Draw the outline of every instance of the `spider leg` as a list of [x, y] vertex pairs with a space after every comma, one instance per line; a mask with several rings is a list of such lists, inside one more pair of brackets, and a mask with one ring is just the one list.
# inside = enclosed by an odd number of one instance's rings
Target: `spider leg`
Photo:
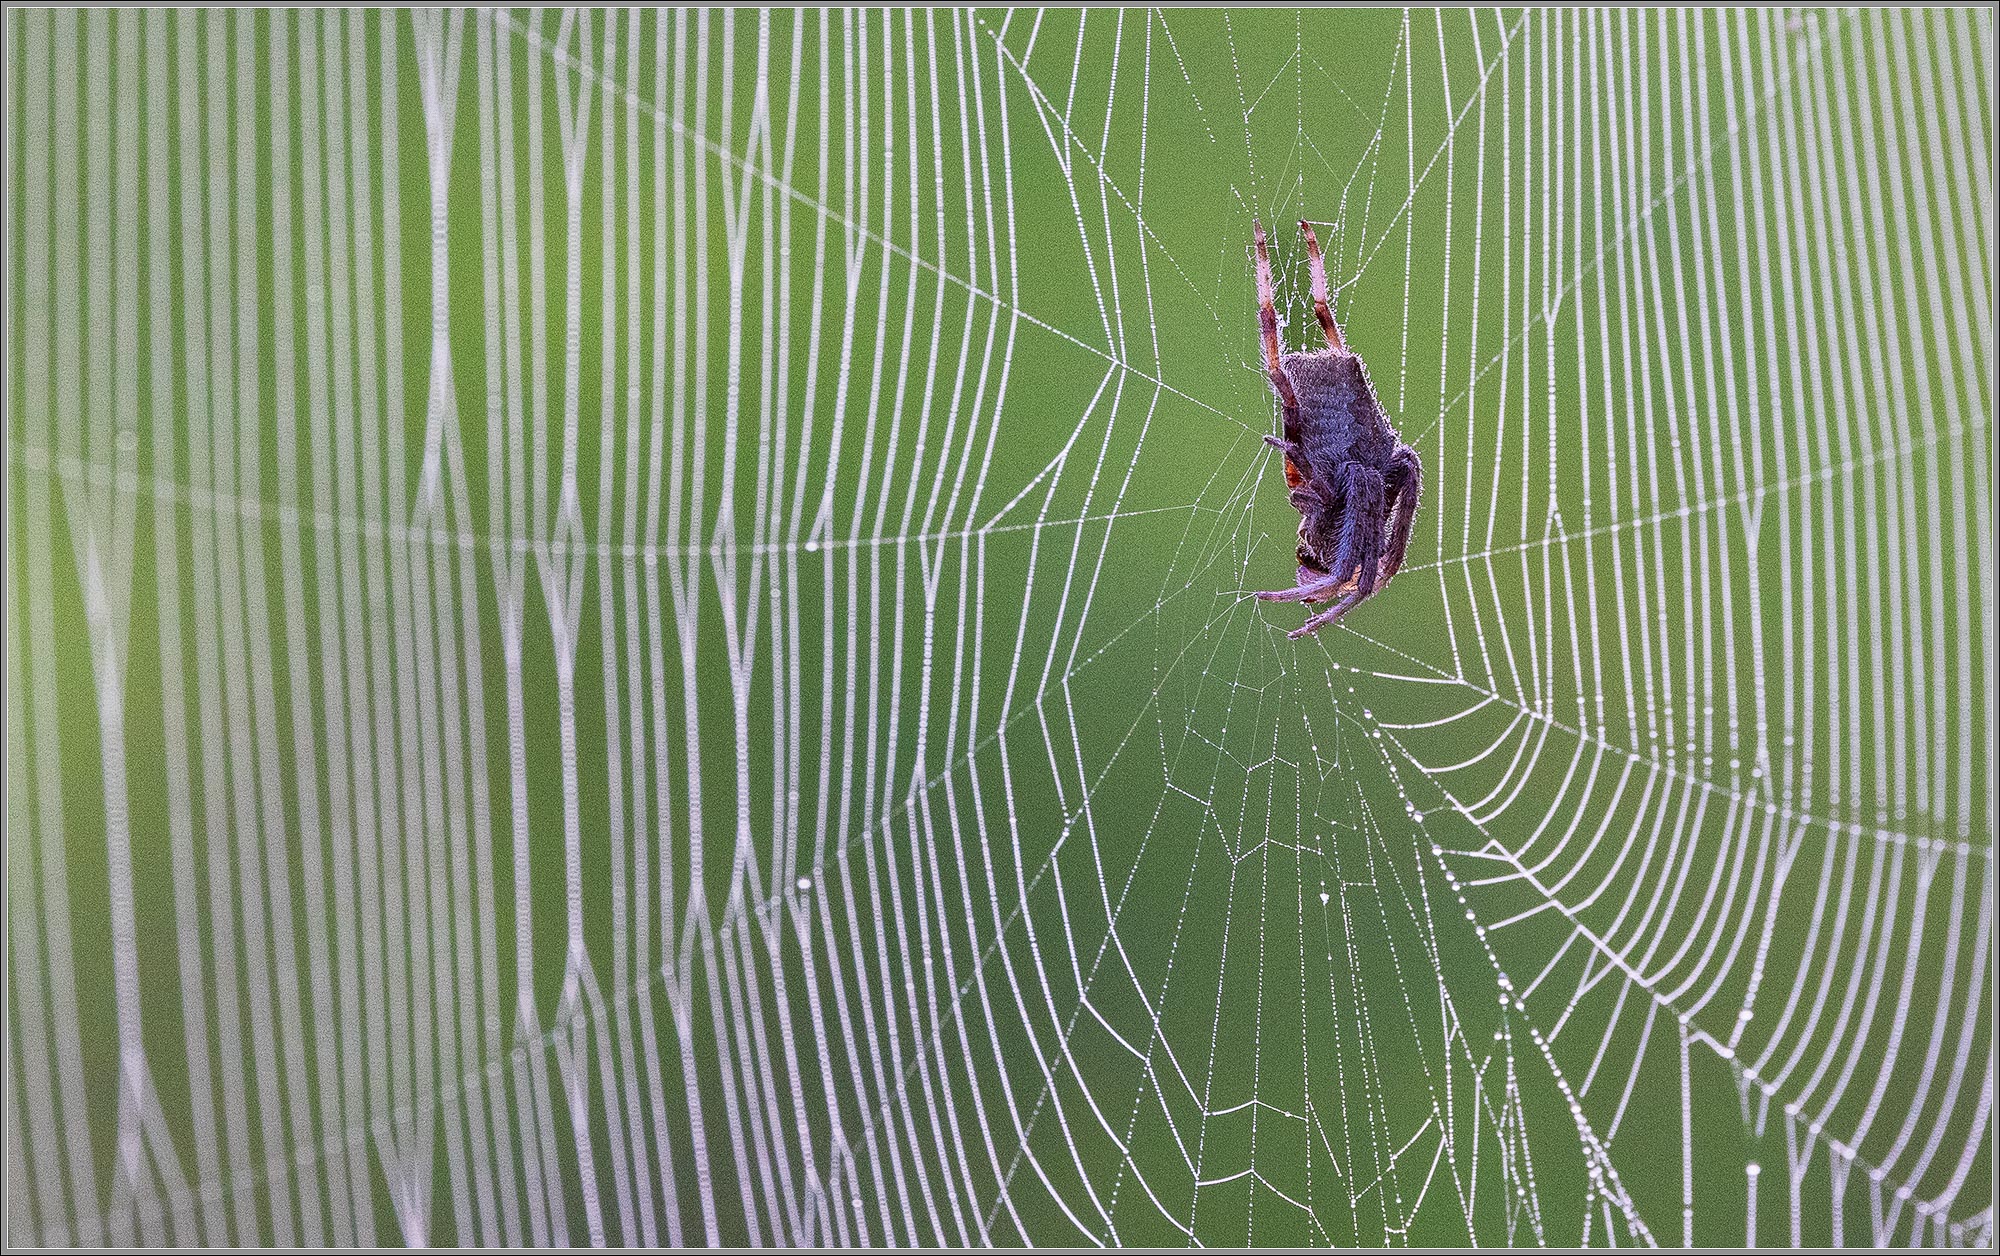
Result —
[[1382, 558], [1380, 580], [1385, 583], [1396, 574], [1404, 560], [1409, 541], [1414, 513], [1419, 501], [1422, 473], [1421, 462], [1415, 450], [1407, 445], [1399, 445], [1393, 455], [1385, 478], [1388, 495], [1394, 502], [1393, 519]]
[[1339, 595], [1348, 578], [1333, 579], [1320, 545], [1321, 538], [1329, 534], [1337, 536], [1341, 528], [1345, 510], [1347, 468], [1343, 467], [1327, 481], [1298, 481], [1288, 496], [1289, 503], [1300, 513], [1297, 578], [1300, 588], [1310, 588], [1314, 591], [1298, 600], [1309, 603], [1319, 602]]
[[1314, 600], [1334, 591], [1342, 582], [1329, 575], [1324, 575], [1309, 581], [1302, 580], [1301, 584], [1292, 588], [1274, 591], [1260, 591], [1254, 594], [1259, 601], [1305, 601]]
[[1371, 531], [1376, 536], [1375, 546], [1378, 550], [1382, 511], [1383, 477], [1371, 467], [1348, 463], [1345, 490], [1345, 507], [1331, 571], [1346, 580], [1354, 575], [1358, 566], [1364, 589], [1372, 589], [1374, 573], [1364, 561]]
[[1299, 448], [1296, 442], [1282, 437], [1267, 434], [1262, 439], [1268, 445], [1279, 450], [1289, 456], [1298, 452]]
[[1339, 576], [1333, 587], [1345, 586], [1349, 573], [1359, 570], [1351, 589], [1332, 607], [1311, 617], [1301, 627], [1288, 634], [1293, 640], [1307, 636], [1335, 621], [1373, 594], [1383, 541], [1383, 476], [1372, 468], [1350, 465], [1347, 487], [1348, 509], [1341, 531], [1333, 571]]
[[1288, 633], [1288, 637], [1295, 640], [1314, 634], [1322, 628], [1335, 622], [1348, 611], [1361, 602], [1365, 596], [1357, 589], [1330, 608], [1311, 617], [1299, 628]]
[[1295, 444], [1300, 436], [1299, 404], [1291, 383], [1282, 366], [1275, 307], [1275, 291], [1266, 237], [1260, 221], [1253, 217], [1253, 234], [1256, 256], [1256, 271], [1260, 326], [1267, 373], [1281, 404], [1284, 439]]
[[1386, 511], [1386, 498], [1378, 491], [1374, 507], [1362, 521], [1362, 531], [1357, 554], [1359, 569], [1356, 589], [1362, 598], [1370, 596], [1379, 586], [1379, 568], [1383, 552]]
[[1316, 235], [1308, 222], [1301, 220], [1300, 225], [1306, 240], [1314, 311], [1329, 344], [1335, 350], [1345, 351], [1346, 347], [1330, 309], [1330, 291]]
[[1373, 594], [1374, 586], [1372, 575], [1379, 553], [1382, 538], [1379, 514], [1372, 523], [1364, 525], [1362, 544], [1363, 554], [1360, 576], [1342, 599], [1331, 607], [1311, 617], [1299, 628], [1287, 634], [1292, 639], [1298, 639], [1315, 633], [1338, 620]]

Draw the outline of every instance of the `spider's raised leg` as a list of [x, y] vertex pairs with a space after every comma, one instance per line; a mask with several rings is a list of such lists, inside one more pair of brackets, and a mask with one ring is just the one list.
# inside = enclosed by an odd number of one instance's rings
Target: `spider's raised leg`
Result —
[[1407, 445], [1399, 445], [1392, 456], [1385, 479], [1385, 501], [1393, 503], [1393, 516], [1381, 561], [1380, 580], [1385, 583], [1398, 571], [1403, 562], [1408, 546], [1413, 518], [1419, 499], [1422, 474], [1421, 462], [1415, 450]]
[[1345, 351], [1346, 347], [1330, 309], [1330, 291], [1319, 246], [1314, 231], [1308, 222], [1301, 220], [1300, 225], [1305, 237], [1308, 254], [1308, 264], [1315, 315], [1322, 328], [1329, 345], [1336, 350]]
[[1253, 235], [1255, 247], [1260, 326], [1268, 376], [1281, 403], [1284, 440], [1295, 447], [1301, 435], [1298, 401], [1290, 380], [1283, 370], [1275, 309], [1275, 291], [1265, 234], [1260, 220], [1253, 218]]

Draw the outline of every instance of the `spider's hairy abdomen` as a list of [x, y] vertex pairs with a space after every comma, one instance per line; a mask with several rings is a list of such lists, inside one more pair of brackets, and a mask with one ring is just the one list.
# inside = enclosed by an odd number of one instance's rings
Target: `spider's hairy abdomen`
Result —
[[1386, 463], [1396, 447], [1397, 437], [1375, 397], [1360, 359], [1349, 351], [1329, 350], [1284, 355], [1280, 365], [1290, 380], [1299, 402], [1299, 432], [1296, 438], [1315, 478], [1325, 478], [1343, 463], [1354, 461], [1378, 467]]

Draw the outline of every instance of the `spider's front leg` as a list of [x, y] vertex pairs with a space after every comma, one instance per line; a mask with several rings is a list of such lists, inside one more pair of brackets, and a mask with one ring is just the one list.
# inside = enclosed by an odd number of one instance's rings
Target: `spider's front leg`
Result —
[[1330, 347], [1338, 351], [1345, 351], [1346, 347], [1330, 309], [1330, 291], [1318, 242], [1309, 221], [1301, 220], [1299, 224], [1307, 244], [1309, 273], [1315, 314]]
[[1265, 234], [1260, 220], [1253, 218], [1253, 235], [1255, 250], [1260, 329], [1268, 376], [1281, 405], [1284, 441], [1295, 448], [1300, 437], [1299, 404], [1291, 383], [1281, 364], [1281, 353], [1275, 309], [1275, 290]]

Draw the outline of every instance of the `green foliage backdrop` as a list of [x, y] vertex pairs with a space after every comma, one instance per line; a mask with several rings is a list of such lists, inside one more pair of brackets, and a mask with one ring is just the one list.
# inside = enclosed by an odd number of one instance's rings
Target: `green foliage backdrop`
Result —
[[[1992, 1243], [1993, 20], [1987, 11], [177, 12], [9, 10], [5, 18], [7, 1239], [38, 1244]], [[1247, 597], [1291, 581], [1291, 529], [1255, 333], [1251, 217], [1272, 228], [1288, 344], [1312, 338], [1296, 220], [1321, 224], [1342, 323], [1425, 472], [1409, 565], [1338, 628], [1292, 643], [1299, 611]]]

